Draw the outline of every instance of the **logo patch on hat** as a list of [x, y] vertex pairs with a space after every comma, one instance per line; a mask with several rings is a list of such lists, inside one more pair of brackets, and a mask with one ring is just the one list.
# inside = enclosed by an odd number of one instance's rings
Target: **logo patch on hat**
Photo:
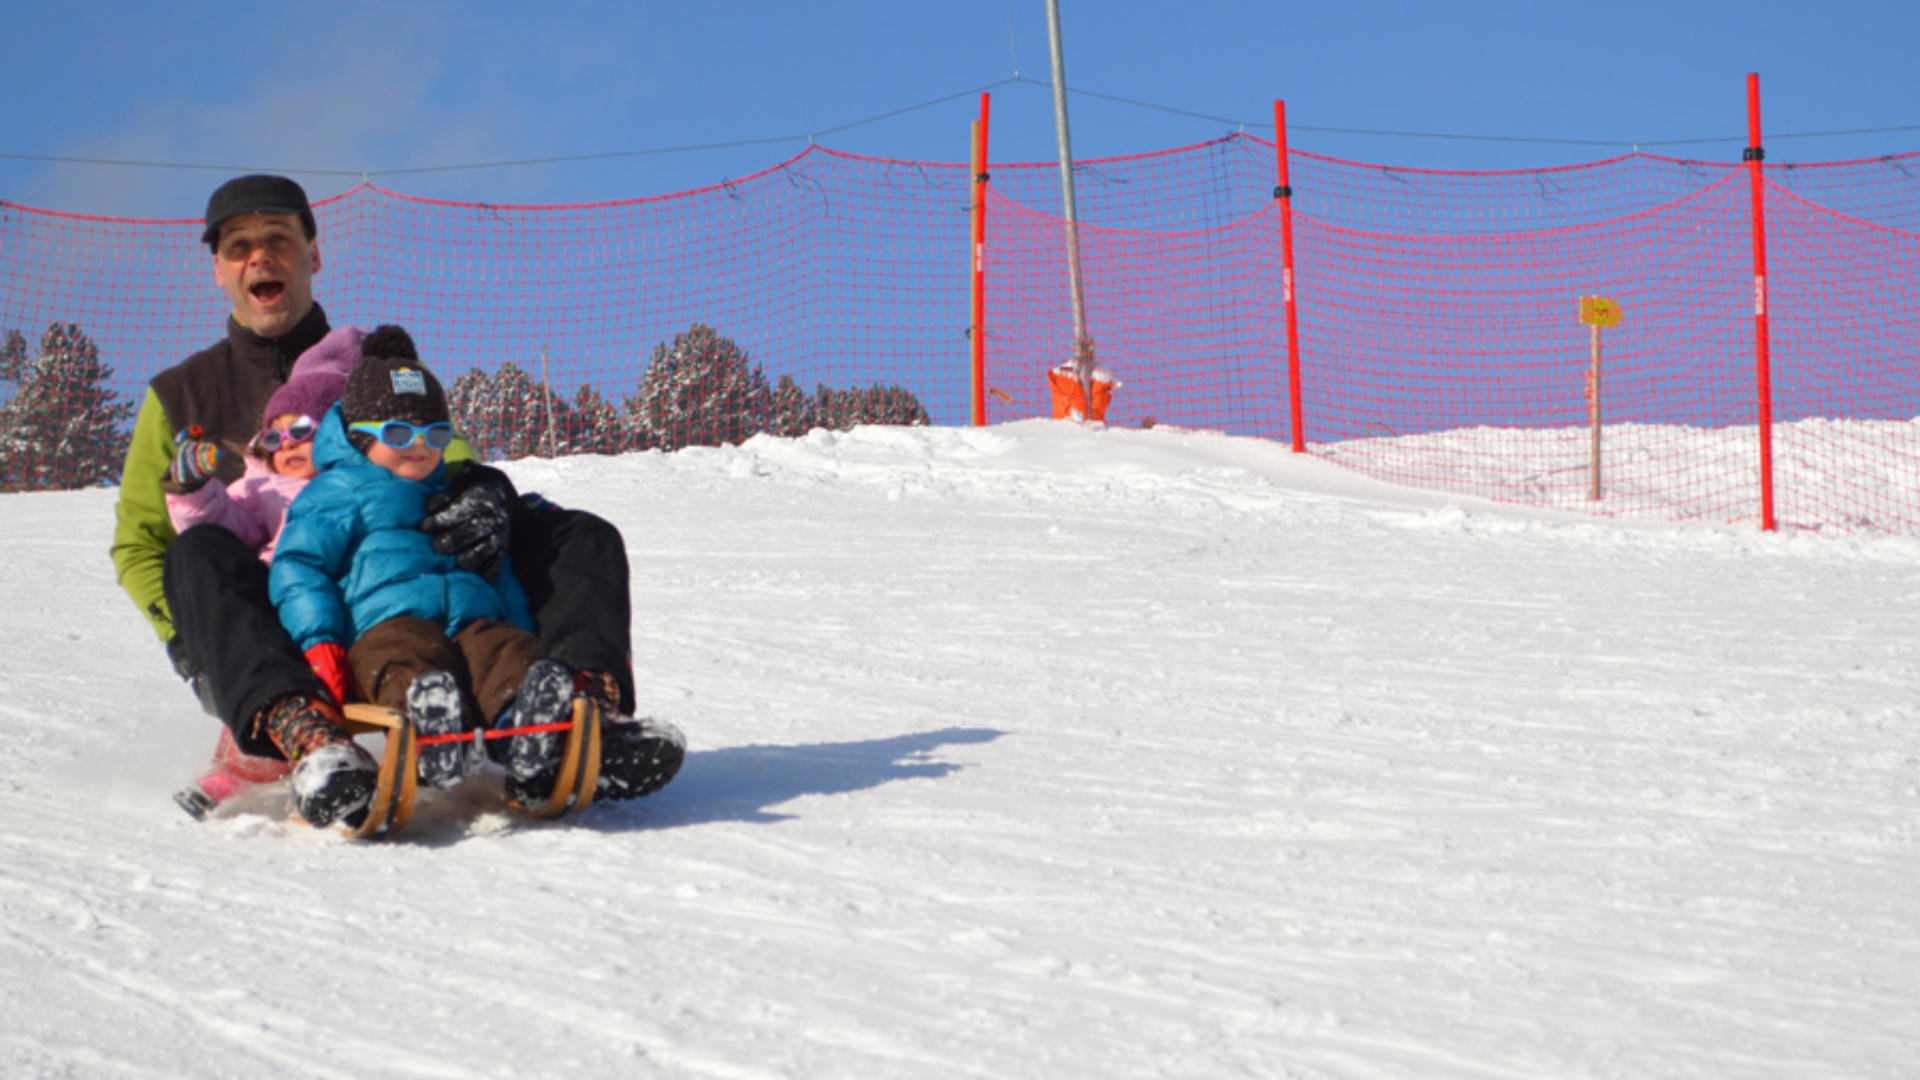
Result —
[[392, 389], [396, 395], [426, 395], [427, 389], [423, 374], [415, 368], [400, 367], [392, 371], [390, 376]]

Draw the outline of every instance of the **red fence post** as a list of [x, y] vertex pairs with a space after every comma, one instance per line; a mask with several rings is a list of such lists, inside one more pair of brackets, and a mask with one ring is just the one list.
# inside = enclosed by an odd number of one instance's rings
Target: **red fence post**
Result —
[[988, 179], [987, 158], [989, 95], [983, 92], [980, 97], [980, 115], [972, 124], [972, 194], [970, 246], [971, 256], [970, 285], [971, 289], [970, 332], [972, 405], [971, 420], [973, 426], [982, 427], [987, 423], [984, 365], [984, 284], [985, 198]]
[[1769, 316], [1762, 165], [1764, 154], [1761, 137], [1758, 74], [1750, 72], [1747, 77], [1748, 145], [1743, 154], [1750, 178], [1753, 261], [1753, 290], [1756, 336], [1756, 368], [1761, 500], [1761, 526], [1764, 531], [1775, 531], [1770, 358]]
[[1276, 99], [1274, 107], [1277, 159], [1277, 183], [1273, 194], [1280, 204], [1283, 275], [1282, 279], [1288, 356], [1288, 372], [1293, 453], [1304, 453], [1298, 329], [1295, 284], [1291, 197], [1289, 178], [1284, 101]]

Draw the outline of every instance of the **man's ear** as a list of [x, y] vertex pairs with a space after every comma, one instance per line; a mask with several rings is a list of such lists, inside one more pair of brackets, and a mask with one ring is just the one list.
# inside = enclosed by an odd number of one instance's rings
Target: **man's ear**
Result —
[[321, 252], [317, 240], [310, 242], [311, 266], [310, 273], [317, 274], [321, 269]]

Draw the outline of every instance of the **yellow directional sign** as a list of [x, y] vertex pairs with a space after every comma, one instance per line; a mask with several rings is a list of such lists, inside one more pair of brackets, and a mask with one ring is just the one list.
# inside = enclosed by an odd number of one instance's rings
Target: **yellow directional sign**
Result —
[[1584, 296], [1579, 298], [1579, 322], [1584, 325], [1604, 327], [1611, 327], [1619, 324], [1622, 317], [1621, 309], [1614, 301], [1608, 298], [1595, 296]]

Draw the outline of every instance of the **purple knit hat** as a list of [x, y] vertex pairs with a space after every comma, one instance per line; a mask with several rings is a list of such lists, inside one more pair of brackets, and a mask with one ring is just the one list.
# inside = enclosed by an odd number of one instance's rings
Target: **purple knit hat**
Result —
[[305, 416], [318, 420], [340, 397], [348, 376], [362, 358], [362, 342], [366, 333], [358, 327], [347, 326], [329, 331], [322, 339], [300, 355], [292, 367], [287, 381], [269, 399], [262, 418], [262, 432], [277, 417], [284, 415]]

